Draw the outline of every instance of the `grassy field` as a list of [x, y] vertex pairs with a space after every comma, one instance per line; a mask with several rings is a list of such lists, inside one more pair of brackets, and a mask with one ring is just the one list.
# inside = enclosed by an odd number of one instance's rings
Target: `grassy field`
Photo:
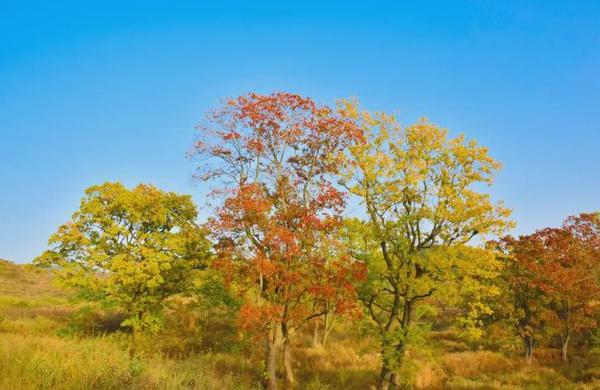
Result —
[[[130, 335], [119, 327], [121, 318], [118, 312], [90, 305], [53, 286], [50, 274], [0, 260], [0, 389], [253, 389], [259, 387], [261, 370], [258, 366], [261, 352], [252, 350], [242, 335], [236, 332], [232, 321], [222, 314], [172, 310], [169, 315], [174, 321], [159, 334], [144, 336], [134, 358], [129, 351]], [[575, 355], [569, 367], [562, 366], [557, 350], [538, 350], [536, 361], [527, 366], [516, 351], [471, 350], [468, 343], [449, 329], [433, 331], [419, 351], [409, 351], [408, 362], [402, 375], [408, 388], [431, 389], [600, 389], [600, 366], [595, 355]], [[375, 380], [379, 363], [376, 345], [368, 336], [358, 333], [357, 327], [341, 323], [326, 347], [311, 347], [309, 334], [298, 338], [293, 350], [294, 364], [301, 389], [370, 389]]]

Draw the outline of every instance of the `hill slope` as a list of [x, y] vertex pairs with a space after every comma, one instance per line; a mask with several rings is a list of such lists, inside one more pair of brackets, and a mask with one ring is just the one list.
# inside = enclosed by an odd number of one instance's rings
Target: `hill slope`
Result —
[[40, 270], [35, 268], [29, 264], [16, 264], [4, 259], [0, 259], [0, 295], [6, 295], [28, 297], [38, 297], [45, 295], [60, 296], [65, 294], [62, 291], [52, 285], [50, 271]]

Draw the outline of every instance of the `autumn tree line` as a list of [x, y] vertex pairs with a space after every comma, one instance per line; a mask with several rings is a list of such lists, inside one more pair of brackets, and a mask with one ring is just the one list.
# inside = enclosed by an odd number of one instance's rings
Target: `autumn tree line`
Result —
[[[51, 267], [59, 282], [75, 289], [87, 299], [112, 302], [127, 314], [123, 325], [135, 335], [160, 329], [165, 308], [174, 296], [192, 296], [198, 287], [197, 273], [210, 269], [218, 274], [222, 288], [237, 299], [237, 325], [263, 354], [263, 384], [267, 389], [292, 388], [295, 382], [290, 343], [300, 334], [308, 332], [324, 345], [335, 322], [341, 318], [366, 318], [380, 345], [381, 367], [376, 384], [378, 389], [397, 389], [407, 349], [442, 307], [460, 308], [454, 325], [472, 339], [482, 338], [491, 323], [509, 330], [522, 339], [525, 359], [530, 362], [540, 338], [558, 337], [565, 362], [573, 339], [588, 343], [600, 309], [600, 216], [593, 213], [570, 217], [559, 227], [542, 229], [530, 235], [515, 238], [507, 235], [513, 226], [508, 208], [493, 202], [487, 190], [501, 166], [482, 145], [461, 135], [452, 139], [447, 131], [424, 119], [404, 128], [391, 113], [362, 111], [355, 100], [340, 100], [335, 107], [321, 105], [306, 97], [282, 92], [265, 95], [253, 93], [232, 99], [208, 114], [190, 154], [198, 169], [196, 178], [212, 187], [208, 222], [199, 225], [197, 210], [190, 196], [162, 191], [148, 184], [129, 189], [116, 182], [89, 187], [76, 214], [49, 239], [50, 249], [34, 261], [38, 265]], [[348, 202], [357, 205], [352, 215], [345, 209]]]

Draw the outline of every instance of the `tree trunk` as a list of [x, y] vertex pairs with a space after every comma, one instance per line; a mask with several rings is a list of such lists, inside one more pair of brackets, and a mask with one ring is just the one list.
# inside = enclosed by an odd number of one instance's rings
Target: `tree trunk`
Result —
[[322, 340], [319, 336], [319, 318], [314, 318], [313, 321], [313, 335], [312, 342], [313, 348], [322, 344]]
[[[395, 371], [397, 368], [401, 367], [403, 359], [404, 348], [405, 344], [401, 343], [396, 346], [395, 350], [395, 360], [391, 361], [384, 357], [383, 363], [378, 380], [376, 388], [378, 390], [395, 390], [399, 388], [398, 377]], [[382, 356], [385, 356], [385, 352], [382, 351]]]
[[325, 346], [329, 335], [331, 330], [333, 326], [333, 321], [335, 320], [334, 313], [327, 313], [324, 315], [323, 322], [323, 328], [321, 340], [321, 346]]
[[277, 349], [275, 333], [272, 329], [267, 335], [266, 340], [265, 347], [265, 379], [263, 383], [264, 388], [268, 390], [277, 390], [278, 387], [277, 382], [276, 370], [277, 368]]
[[392, 373], [392, 371], [388, 368], [386, 363], [384, 363], [381, 369], [379, 377], [377, 382], [376, 389], [379, 390], [389, 390], [390, 380]]
[[565, 335], [567, 336], [562, 337], [562, 341], [561, 350], [562, 360], [564, 363], [568, 363], [568, 347], [570, 339], [570, 334]]
[[286, 336], [283, 341], [283, 362], [285, 373], [285, 384], [287, 389], [293, 388], [295, 383], [295, 379], [292, 366], [292, 360], [291, 355], [288, 338]]
[[133, 329], [132, 331], [131, 344], [129, 350], [129, 357], [133, 359], [136, 355], [137, 351], [138, 337], [137, 333], [139, 332], [137, 330]]
[[325, 346], [327, 342], [329, 334], [330, 334], [331, 329], [324, 329], [322, 335], [322, 337], [320, 342], [322, 346]]
[[130, 359], [136, 357], [139, 353], [139, 349], [141, 334], [141, 329], [138, 328], [138, 324], [132, 327], [132, 329], [131, 344], [129, 350]]
[[399, 388], [399, 379], [395, 371], [401, 367], [402, 367], [406, 345], [406, 339], [411, 322], [411, 317], [413, 308], [412, 304], [404, 304], [403, 314], [400, 331], [404, 337], [394, 348], [394, 352], [391, 358], [387, 354], [383, 345], [381, 354], [383, 358], [383, 364], [377, 384], [377, 390], [395, 390]]
[[399, 386], [398, 377], [396, 373], [392, 373], [390, 377], [390, 379], [389, 390], [398, 390], [399, 388]]
[[525, 353], [525, 357], [528, 364], [530, 364], [532, 360], [533, 356], [534, 341], [534, 337], [532, 336], [527, 336], [522, 340], [524, 341]]

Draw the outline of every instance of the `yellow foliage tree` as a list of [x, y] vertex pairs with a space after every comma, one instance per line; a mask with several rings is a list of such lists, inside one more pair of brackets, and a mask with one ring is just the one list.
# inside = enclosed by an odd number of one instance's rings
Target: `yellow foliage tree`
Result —
[[34, 264], [41, 266], [52, 266], [60, 282], [66, 286], [76, 288], [89, 299], [99, 300], [116, 304], [128, 315], [123, 325], [131, 327], [134, 331], [158, 326], [162, 306], [166, 299], [173, 295], [184, 291], [190, 284], [190, 274], [192, 270], [204, 267], [210, 248], [202, 230], [196, 223], [197, 212], [190, 196], [166, 192], [149, 185], [139, 185], [131, 190], [118, 183], [107, 183], [87, 188], [79, 209], [68, 223], [62, 225], [49, 241], [50, 249], [34, 260]]
[[339, 109], [344, 115], [358, 122], [365, 133], [366, 142], [356, 143], [349, 151], [348, 156], [352, 168], [345, 173], [341, 182], [364, 204], [368, 222], [353, 220], [347, 224], [348, 238], [356, 256], [367, 263], [369, 274], [367, 283], [360, 289], [360, 297], [380, 334], [382, 363], [377, 389], [398, 388], [400, 379], [396, 373], [402, 362], [406, 348], [419, 317], [421, 304], [428, 299], [446, 300], [455, 304], [468, 298], [468, 314], [464, 319], [465, 325], [476, 325], [478, 315], [491, 310], [478, 297], [497, 293], [496, 288], [484, 282], [497, 275], [500, 265], [493, 254], [480, 247], [468, 244], [478, 238], [501, 233], [512, 224], [507, 220], [511, 212], [500, 204], [494, 205], [488, 194], [478, 191], [482, 184], [492, 185], [494, 172], [500, 168], [500, 164], [490, 157], [486, 148], [462, 137], [449, 138], [447, 132], [425, 120], [405, 128], [399, 125], [393, 114], [360, 112], [355, 101], [341, 101]]

